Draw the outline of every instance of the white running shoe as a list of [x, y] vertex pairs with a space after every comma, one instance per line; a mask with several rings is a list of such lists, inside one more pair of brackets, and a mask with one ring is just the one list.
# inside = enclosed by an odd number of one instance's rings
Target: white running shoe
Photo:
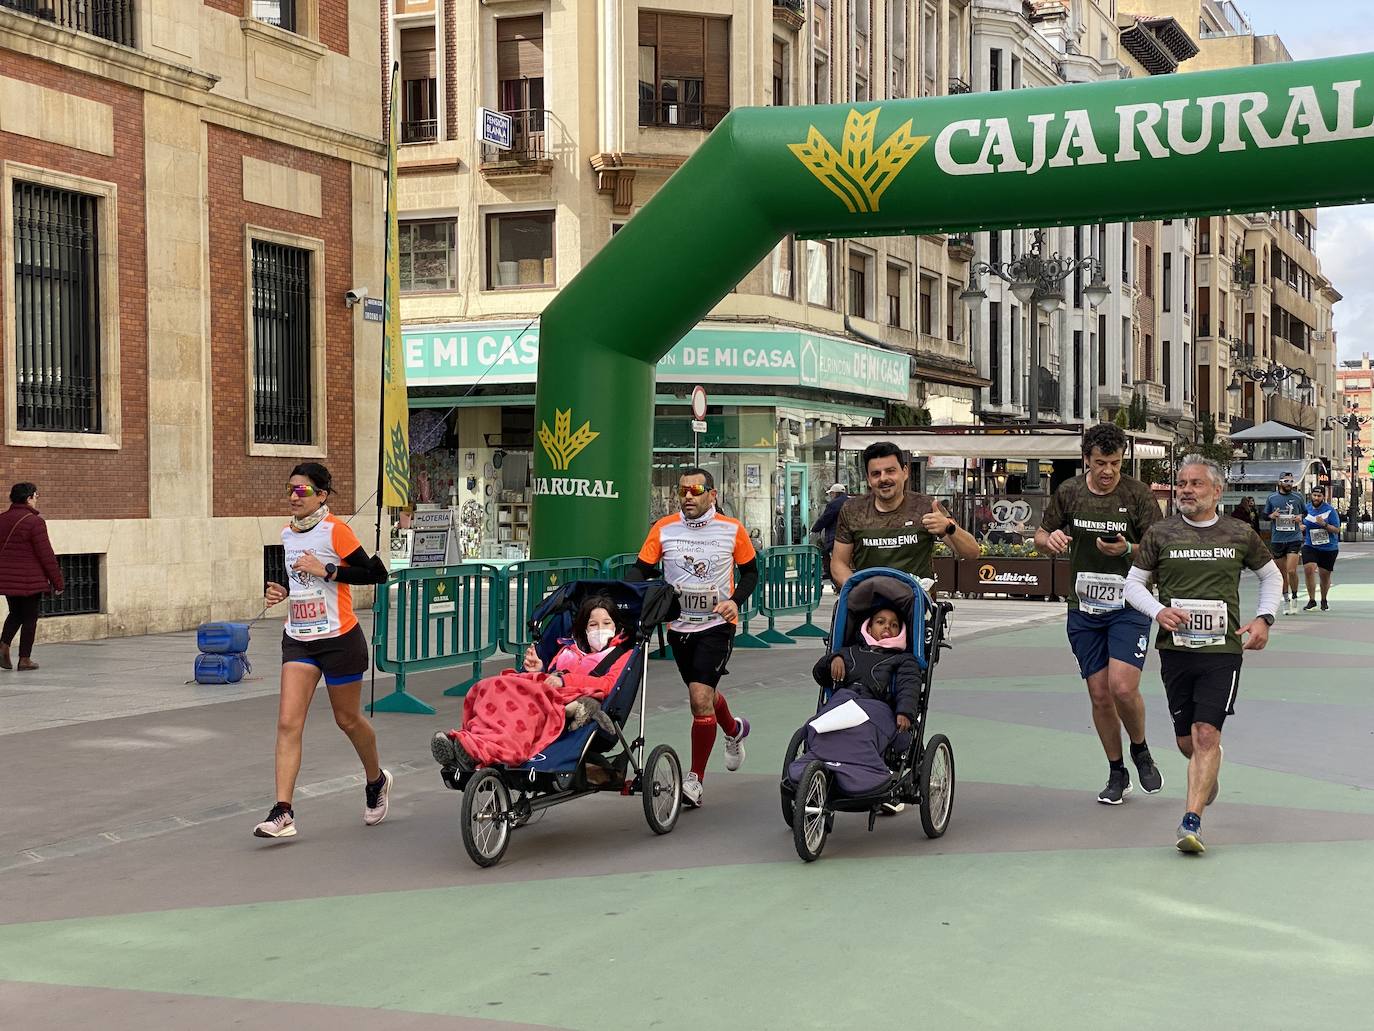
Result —
[[381, 782], [377, 785], [367, 784], [365, 790], [365, 800], [364, 821], [366, 825], [370, 826], [378, 824], [383, 821], [387, 814], [389, 806], [389, 793], [393, 780], [392, 774], [387, 770], [383, 768]]
[[702, 805], [703, 791], [703, 786], [696, 773], [690, 772], [684, 778], [681, 789], [682, 798], [685, 805], [692, 808], [697, 808]]
[[728, 771], [737, 771], [742, 765], [746, 757], [746, 751], [742, 741], [750, 734], [750, 725], [747, 719], [736, 716], [737, 728], [736, 736], [725, 735], [725, 766]]
[[294, 822], [294, 815], [291, 807], [280, 802], [275, 804], [269, 813], [267, 819], [257, 825], [254, 830], [255, 836], [266, 838], [281, 838], [295, 836], [297, 832]]

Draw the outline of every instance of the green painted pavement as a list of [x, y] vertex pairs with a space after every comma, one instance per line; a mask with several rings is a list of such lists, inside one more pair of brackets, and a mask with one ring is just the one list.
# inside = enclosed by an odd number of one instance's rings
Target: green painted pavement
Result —
[[1353, 1027], [1367, 1016], [1369, 972], [1374, 969], [1374, 893], [1365, 890], [1374, 842], [1238, 847], [1195, 860], [1170, 849], [938, 855], [932, 842], [910, 858], [775, 863], [454, 888], [0, 926], [0, 977], [20, 981], [464, 1015], [597, 1030], [623, 1019], [634, 1027], [695, 1029], [728, 1018], [728, 1026], [756, 1029], [861, 1027], [907, 1031], [913, 1026], [1101, 1028], [1105, 1013], [1122, 1026], [1164, 1027], [1186, 1009], [1191, 1027]]
[[[1303, 704], [1374, 706], [1374, 689], [1364, 682], [1368, 668], [1364, 665], [1336, 666], [1325, 665], [1306, 670], [1289, 667], [1261, 668], [1256, 664], [1264, 660], [1247, 658], [1242, 677], [1241, 695], [1244, 700], [1282, 701]], [[1086, 690], [1069, 660], [1064, 672], [1055, 674], [951, 679], [938, 683], [936, 701], [955, 692], [1076, 695], [1086, 696]], [[1141, 690], [1147, 701], [1149, 718], [1162, 713], [1163, 693], [1156, 662], [1152, 660], [1142, 677]]]

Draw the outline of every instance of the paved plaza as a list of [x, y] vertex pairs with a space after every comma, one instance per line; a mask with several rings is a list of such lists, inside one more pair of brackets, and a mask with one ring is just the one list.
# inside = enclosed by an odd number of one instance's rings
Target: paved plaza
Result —
[[[294, 840], [264, 843], [249, 832], [271, 803], [276, 627], [255, 630], [255, 679], [226, 689], [188, 685], [193, 635], [42, 647], [38, 674], [0, 673], [0, 735], [7, 789], [0, 853], [0, 1027], [209, 1028], [669, 1028], [1270, 1028], [1367, 1026], [1374, 981], [1374, 828], [1373, 547], [1354, 545], [1338, 564], [1331, 611], [1281, 618], [1266, 652], [1247, 656], [1216, 807], [1206, 813], [1207, 855], [1188, 859], [1173, 849], [1185, 764], [1173, 749], [1155, 658], [1144, 676], [1151, 742], [1166, 780], [1163, 793], [1107, 808], [1093, 801], [1107, 772], [1064, 636], [1062, 606], [1036, 602], [962, 602], [936, 685], [929, 729], [953, 740], [958, 780], [949, 834], [930, 842], [910, 810], [867, 831], [863, 817], [841, 814], [820, 861], [803, 865], [778, 812], [777, 774], [789, 734], [812, 713], [817, 642], [736, 654], [724, 689], [754, 727], [743, 771], [725, 773], [718, 748], [701, 811], [686, 811], [671, 836], [652, 836], [637, 799], [599, 796], [554, 809], [516, 832], [503, 862], [485, 871], [470, 864], [459, 839], [459, 795], [444, 788], [428, 755], [429, 733], [456, 720], [458, 704], [440, 693], [454, 678], [436, 673], [411, 679], [411, 690], [440, 707], [440, 717], [379, 716], [383, 762], [397, 774], [391, 813], [380, 827], [363, 827], [361, 775], [321, 696], [308, 723]], [[649, 738], [688, 751], [686, 699], [671, 664], [653, 662], [648, 697]]]

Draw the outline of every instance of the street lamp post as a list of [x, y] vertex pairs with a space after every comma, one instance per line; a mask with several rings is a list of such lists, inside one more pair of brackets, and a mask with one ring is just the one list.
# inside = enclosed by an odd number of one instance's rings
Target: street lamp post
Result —
[[1239, 406], [1243, 393], [1243, 381], [1247, 380], [1258, 384], [1266, 397], [1273, 398], [1279, 391], [1283, 383], [1294, 376], [1298, 377], [1297, 389], [1301, 403], [1311, 404], [1315, 393], [1314, 384], [1306, 371], [1279, 364], [1272, 364], [1266, 369], [1259, 366], [1250, 348], [1237, 339], [1228, 341], [1233, 361], [1241, 363], [1234, 369], [1232, 381], [1227, 388], [1227, 394], [1233, 408]]
[[[1044, 255], [1045, 236], [1041, 230], [1035, 230], [1030, 249], [1008, 262], [977, 262], [970, 267], [970, 286], [960, 296], [970, 310], [977, 307], [987, 298], [980, 281], [983, 275], [992, 274], [1008, 283], [1014, 296], [1023, 305], [1031, 304], [1048, 315], [1053, 315], [1064, 304], [1063, 281], [1076, 272], [1091, 273], [1092, 279], [1082, 294], [1094, 311], [1109, 295], [1101, 263], [1091, 256], [1076, 260], [1059, 254]], [[1033, 324], [1030, 348], [1029, 424], [1036, 427], [1039, 421], [1039, 333], [1037, 317]], [[1027, 486], [1031, 489], [1039, 489], [1039, 461], [1031, 458], [1027, 465]]]
[[1343, 429], [1347, 435], [1350, 458], [1350, 489], [1344, 538], [1348, 541], [1358, 540], [1358, 529], [1361, 518], [1361, 497], [1358, 474], [1359, 462], [1364, 456], [1364, 451], [1360, 444], [1363, 427], [1368, 424], [1369, 418], [1352, 411], [1344, 417], [1328, 416], [1323, 424], [1326, 429]]

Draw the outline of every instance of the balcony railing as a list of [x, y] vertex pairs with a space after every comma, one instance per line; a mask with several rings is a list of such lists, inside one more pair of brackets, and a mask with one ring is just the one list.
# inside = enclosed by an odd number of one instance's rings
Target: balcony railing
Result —
[[0, 7], [24, 13], [55, 24], [126, 46], [134, 47], [136, 14], [134, 0], [0, 0]]
[[639, 125], [646, 126], [688, 128], [712, 130], [730, 111], [729, 105], [716, 105], [693, 102], [640, 100]]
[[437, 141], [438, 119], [421, 119], [402, 122], [400, 144], [412, 144]]
[[483, 158], [484, 162], [535, 162], [547, 160], [549, 155], [546, 143], [546, 110], [541, 108], [502, 112], [512, 118], [512, 146], [506, 149], [483, 145]]
[[972, 92], [972, 88], [969, 82], [961, 78], [954, 77], [949, 80], [948, 89], [948, 93], [951, 95], [967, 94]]
[[786, 9], [800, 14], [804, 14], [805, 4], [805, 0], [773, 0], [773, 6]]

